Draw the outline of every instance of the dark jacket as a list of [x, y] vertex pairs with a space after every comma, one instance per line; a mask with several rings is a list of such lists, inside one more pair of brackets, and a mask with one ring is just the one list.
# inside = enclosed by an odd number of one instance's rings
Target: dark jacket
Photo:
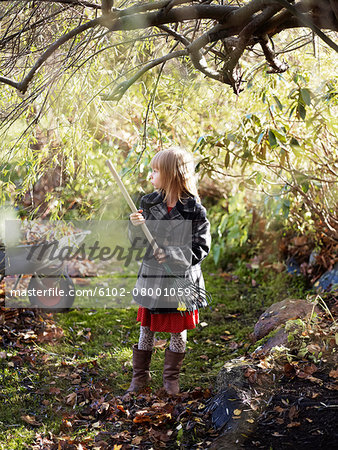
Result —
[[[178, 202], [169, 213], [162, 194], [156, 191], [141, 198], [140, 207], [146, 220], [147, 225], [159, 246], [163, 248], [166, 254], [166, 264], [175, 275], [203, 289], [205, 288], [203, 276], [201, 270], [201, 261], [209, 254], [211, 239], [209, 222], [206, 216], [206, 210], [193, 196]], [[153, 250], [145, 238], [140, 226], [134, 226], [129, 222], [129, 239], [135, 248], [146, 246], [147, 250], [138, 274], [138, 278], [134, 289], [133, 298], [138, 304], [147, 308], [153, 313], [160, 313], [177, 312], [178, 301], [187, 291], [182, 292], [176, 289], [177, 284], [171, 275], [165, 269], [163, 264], [159, 264], [153, 256]], [[199, 300], [199, 307], [207, 306], [207, 302], [201, 293]]]

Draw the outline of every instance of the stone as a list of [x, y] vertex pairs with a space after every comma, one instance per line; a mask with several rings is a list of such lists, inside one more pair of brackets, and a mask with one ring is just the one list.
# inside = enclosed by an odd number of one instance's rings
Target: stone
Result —
[[280, 326], [282, 327], [261, 346], [256, 349], [252, 354], [253, 357], [262, 357], [266, 355], [268, 353], [275, 347], [286, 346], [288, 342], [288, 333], [285, 332], [284, 326]]
[[300, 299], [286, 299], [282, 301], [271, 305], [260, 317], [254, 328], [253, 337], [257, 340], [261, 339], [280, 326], [290, 320], [299, 318], [304, 319], [308, 318], [313, 312], [318, 313], [319, 311], [318, 307], [306, 300]]

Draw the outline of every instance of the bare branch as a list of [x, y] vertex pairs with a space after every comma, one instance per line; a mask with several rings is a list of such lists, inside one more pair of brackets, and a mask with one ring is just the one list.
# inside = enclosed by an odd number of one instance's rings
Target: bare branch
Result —
[[25, 93], [27, 89], [29, 83], [32, 79], [35, 74], [45, 61], [54, 53], [56, 49], [75, 36], [80, 34], [84, 31], [91, 28], [95, 27], [98, 23], [98, 19], [94, 19], [87, 22], [74, 29], [62, 36], [56, 41], [41, 55], [32, 68], [24, 78], [21, 82], [16, 82], [5, 77], [0, 77], [0, 82], [2, 82], [16, 88], [23, 93]]
[[[101, 9], [101, 6], [97, 4], [89, 2], [90, 1], [76, 0], [39, 0], [40, 3], [44, 3], [43, 2], [47, 3], [66, 4], [77, 6], [81, 6], [86, 7], [97, 9]], [[0, 0], [0, 2], [8, 2], [8, 0]], [[29, 1], [30, 0], [26, 0], [28, 4]]]
[[289, 69], [289, 65], [284, 62], [279, 61], [272, 47], [269, 42], [269, 40], [267, 36], [262, 36], [262, 37], [259, 42], [260, 42], [262, 48], [266, 59], [269, 64], [272, 68], [273, 69], [267, 73], [282, 73]]
[[328, 45], [338, 53], [338, 45], [333, 41], [324, 33], [321, 30], [306, 14], [302, 14], [293, 6], [286, 0], [273, 0], [277, 2], [293, 14], [299, 21], [302, 25], [311, 29]]

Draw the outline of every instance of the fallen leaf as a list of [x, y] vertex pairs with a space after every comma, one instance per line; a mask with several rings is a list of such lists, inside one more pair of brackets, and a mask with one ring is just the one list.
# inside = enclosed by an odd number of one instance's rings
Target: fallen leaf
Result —
[[137, 436], [132, 440], [131, 444], [134, 445], [138, 445], [140, 444], [142, 440], [142, 436]]
[[292, 422], [288, 424], [287, 427], [290, 428], [300, 426], [300, 422]]
[[76, 402], [77, 398], [77, 394], [76, 393], [73, 393], [69, 394], [66, 398], [66, 403], [72, 406], [74, 406]]
[[136, 416], [133, 420], [134, 423], [140, 423], [151, 422], [151, 418], [149, 416], [145, 415], [138, 415], [140, 416]]
[[291, 421], [296, 417], [298, 416], [298, 412], [297, 407], [293, 405], [293, 407], [292, 405], [289, 411], [288, 416]]
[[166, 346], [167, 342], [167, 341], [165, 338], [164, 340], [158, 339], [160, 340], [156, 340], [154, 346], [154, 347], [159, 348], [164, 348]]
[[232, 338], [228, 335], [221, 335], [220, 338], [221, 340], [226, 341], [230, 340]]
[[235, 416], [239, 416], [240, 415], [242, 411], [238, 409], [235, 409], [233, 413]]
[[50, 394], [59, 394], [61, 392], [60, 388], [52, 387], [51, 387], [49, 391]]
[[338, 370], [331, 370], [329, 374], [330, 377], [333, 378], [338, 378]]
[[42, 424], [36, 420], [34, 416], [26, 415], [22, 415], [21, 418], [23, 421], [33, 426], [41, 426]]
[[126, 412], [123, 406], [121, 405], [117, 405], [117, 407], [116, 405], [117, 409], [124, 413], [126, 413]]
[[276, 406], [272, 409], [275, 411], [279, 413], [285, 412], [284, 411], [284, 409], [283, 408], [279, 406]]

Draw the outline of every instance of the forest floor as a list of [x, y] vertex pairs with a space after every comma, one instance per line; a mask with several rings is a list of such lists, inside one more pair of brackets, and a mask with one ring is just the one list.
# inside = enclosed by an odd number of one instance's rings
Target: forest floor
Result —
[[[1, 371], [0, 448], [4, 450], [15, 449], [114, 449], [201, 448], [232, 448], [216, 444], [226, 432], [226, 428], [215, 428], [210, 407], [217, 392], [216, 382], [218, 373], [226, 362], [238, 358], [249, 358], [255, 347], [250, 340], [254, 325], [263, 311], [272, 304], [287, 298], [307, 298], [305, 279], [287, 274], [242, 267], [231, 273], [204, 269], [207, 287], [213, 294], [213, 308], [200, 311], [200, 323], [196, 329], [188, 332], [187, 352], [181, 376], [181, 395], [168, 398], [161, 388], [164, 350], [168, 343], [168, 334], [158, 333], [151, 369], [153, 379], [151, 388], [136, 396], [124, 393], [130, 382], [132, 373], [132, 345], [137, 342], [139, 326], [136, 322], [136, 309], [132, 307], [121, 309], [81, 309], [75, 307], [65, 313], [49, 313], [34, 309], [0, 309], [0, 367]], [[328, 355], [318, 355], [316, 360], [290, 355], [287, 363], [279, 363], [279, 375], [257, 405], [255, 415], [247, 420], [251, 428], [241, 447], [271, 449], [332, 448], [337, 440], [337, 373]], [[332, 314], [337, 314], [337, 299], [331, 296], [329, 306], [331, 313], [324, 314], [315, 331], [324, 336], [335, 320]], [[235, 410], [233, 419], [241, 418], [242, 410]], [[253, 363], [263, 367], [267, 360], [261, 359]], [[325, 337], [326, 341], [338, 338], [330, 335]]]

